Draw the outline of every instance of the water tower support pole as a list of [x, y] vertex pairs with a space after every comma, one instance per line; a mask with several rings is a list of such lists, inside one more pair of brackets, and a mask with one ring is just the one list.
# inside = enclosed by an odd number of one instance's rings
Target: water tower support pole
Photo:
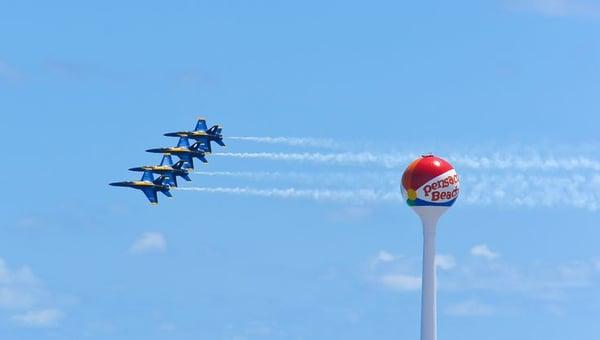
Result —
[[436, 229], [437, 219], [423, 219], [423, 235], [424, 239], [423, 248], [423, 261], [422, 284], [422, 298], [421, 321], [421, 340], [436, 340], [437, 336], [436, 305], [436, 270], [435, 265], [436, 243]]

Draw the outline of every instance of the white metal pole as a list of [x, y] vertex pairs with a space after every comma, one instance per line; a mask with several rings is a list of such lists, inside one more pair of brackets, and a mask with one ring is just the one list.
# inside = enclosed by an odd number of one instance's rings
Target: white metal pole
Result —
[[422, 284], [421, 334], [421, 340], [437, 340], [436, 302], [436, 270], [435, 265], [436, 243], [436, 230], [437, 218], [432, 219], [426, 218], [423, 221], [423, 261]]

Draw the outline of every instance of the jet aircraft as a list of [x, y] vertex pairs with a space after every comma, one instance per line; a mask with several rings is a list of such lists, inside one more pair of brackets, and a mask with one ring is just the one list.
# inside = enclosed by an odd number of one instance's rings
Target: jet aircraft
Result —
[[194, 143], [191, 147], [189, 144], [189, 141], [187, 137], [180, 137], [180, 138], [176, 147], [157, 148], [145, 150], [148, 152], [155, 153], [168, 153], [177, 156], [180, 160], [184, 161], [183, 168], [193, 170], [193, 158], [197, 158], [206, 164], [208, 162], [205, 156], [205, 151], [201, 147], [199, 142]]
[[225, 146], [221, 132], [222, 132], [222, 127], [218, 125], [215, 125], [208, 129], [207, 128], [206, 120], [203, 118], [199, 118], [196, 125], [194, 131], [185, 131], [173, 132], [164, 134], [165, 136], [176, 137], [184, 137], [192, 139], [198, 142], [202, 150], [208, 153], [212, 153], [211, 140], [222, 146]]
[[188, 176], [189, 172], [187, 169], [183, 168], [185, 161], [181, 160], [173, 165], [173, 162], [170, 154], [164, 154], [162, 159], [160, 165], [146, 166], [136, 167], [128, 169], [131, 171], [149, 171], [149, 172], [161, 175], [165, 177], [165, 183], [172, 187], [177, 187], [177, 176], [181, 177], [187, 181], [191, 181], [191, 178]]
[[172, 197], [170, 191], [170, 187], [164, 183], [165, 176], [161, 176], [155, 180], [153, 173], [145, 170], [140, 181], [126, 181], [110, 183], [111, 187], [112, 186], [128, 187], [141, 190], [152, 204], [158, 204], [158, 200], [157, 193], [159, 191], [166, 196]]

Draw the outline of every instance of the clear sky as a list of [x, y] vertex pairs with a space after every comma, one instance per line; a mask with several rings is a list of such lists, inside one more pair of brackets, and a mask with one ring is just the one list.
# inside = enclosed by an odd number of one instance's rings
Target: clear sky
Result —
[[[328, 1], [212, 1], [65, 2], [2, 1], [0, 5], [0, 135], [4, 151], [0, 238], [0, 339], [347, 339], [417, 339], [419, 332], [421, 231], [417, 216], [398, 199], [400, 174], [413, 156], [431, 151], [450, 160], [462, 176], [462, 192], [455, 206], [441, 219], [438, 237], [439, 333], [442, 339], [589, 339], [600, 333], [600, 157], [598, 135], [600, 128], [600, 2], [588, 0], [502, 0], [423, 3]], [[176, 143], [162, 133], [192, 128], [200, 113], [212, 124], [223, 124], [225, 136], [283, 138], [251, 140], [229, 139], [184, 187], [205, 191], [174, 191], [175, 198], [160, 197], [160, 205], [151, 207], [140, 192], [107, 186], [109, 182], [138, 178], [129, 167], [157, 163], [161, 157], [143, 150]]]

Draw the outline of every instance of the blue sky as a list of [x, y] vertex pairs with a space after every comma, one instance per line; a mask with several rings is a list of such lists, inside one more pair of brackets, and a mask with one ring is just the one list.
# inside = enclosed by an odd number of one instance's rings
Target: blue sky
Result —
[[[438, 235], [439, 337], [467, 339], [589, 338], [600, 332], [600, 229], [600, 154], [598, 148], [600, 61], [600, 2], [580, 0], [509, 0], [400, 4], [396, 2], [177, 2], [104, 2], [92, 5], [78, 2], [4, 2], [0, 14], [0, 136], [5, 152], [0, 249], [0, 337], [7, 339], [416, 339], [419, 333], [421, 232], [417, 216], [398, 199], [400, 174], [413, 156], [429, 151], [450, 159], [462, 176], [462, 192], [456, 205], [442, 218]], [[137, 178], [127, 168], [159, 162], [159, 157], [142, 150], [176, 143], [161, 133], [191, 128], [199, 114], [223, 126], [226, 137], [261, 137], [257, 140], [229, 139], [185, 187], [152, 208], [138, 192], [108, 186], [108, 182]]]

